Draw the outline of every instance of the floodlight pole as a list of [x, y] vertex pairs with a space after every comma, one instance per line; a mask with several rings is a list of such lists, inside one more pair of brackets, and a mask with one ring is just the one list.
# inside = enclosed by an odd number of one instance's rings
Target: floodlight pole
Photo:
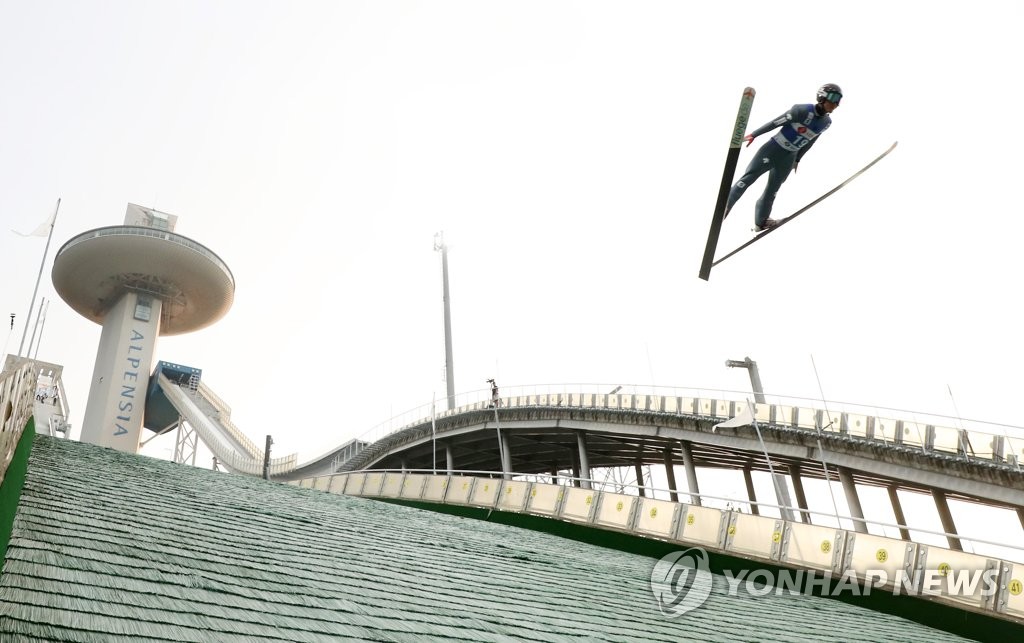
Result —
[[759, 404], [766, 404], [756, 362], [745, 356], [744, 360], [725, 360], [726, 367], [741, 367], [747, 369], [750, 377], [752, 389], [754, 393], [755, 402]]
[[453, 410], [455, 406], [454, 379], [451, 322], [448, 272], [447, 249], [443, 239], [443, 232], [435, 233], [434, 242], [434, 251], [441, 251], [442, 261], [443, 293], [444, 313], [445, 347], [446, 371], [446, 382], [448, 402], [448, 410]]

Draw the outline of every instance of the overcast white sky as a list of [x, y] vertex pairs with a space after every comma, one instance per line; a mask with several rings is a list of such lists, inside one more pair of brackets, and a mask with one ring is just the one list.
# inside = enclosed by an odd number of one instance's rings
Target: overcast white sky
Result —
[[[0, 1], [0, 214], [3, 230], [31, 231], [63, 199], [39, 294], [52, 300], [38, 358], [62, 364], [77, 436], [100, 331], [57, 298], [48, 277], [54, 253], [66, 240], [90, 228], [120, 224], [129, 201], [178, 215], [178, 231], [220, 254], [238, 281], [234, 307], [220, 323], [197, 333], [160, 340], [157, 358], [203, 368], [204, 380], [233, 407], [233, 421], [257, 442], [273, 433], [278, 455], [298, 451], [303, 461], [445, 391], [440, 258], [432, 239], [442, 229], [449, 246], [456, 391], [478, 390], [492, 376], [502, 385], [579, 382], [746, 389], [748, 376], [723, 360], [751, 355], [769, 392], [818, 398], [812, 354], [827, 398], [954, 415], [953, 399], [963, 417], [1024, 425], [1019, 402], [1022, 211], [1015, 190], [1024, 166], [1013, 146], [1013, 107], [1024, 102], [1019, 39], [1024, 10], [1019, 2], [980, 1], [967, 10], [940, 3], [832, 2], [799, 16], [764, 2], [45, 2]], [[774, 214], [782, 217], [833, 186], [898, 140], [891, 157], [798, 220], [713, 270], [709, 283], [696, 278], [741, 92], [756, 87], [750, 130], [812, 97], [823, 82], [838, 82], [846, 92], [833, 124], [779, 193]], [[3, 304], [18, 316], [7, 350], [17, 351], [45, 240], [5, 234]], [[720, 253], [747, 240], [763, 178], [738, 205], [722, 231]], [[739, 158], [744, 168], [761, 138]]]

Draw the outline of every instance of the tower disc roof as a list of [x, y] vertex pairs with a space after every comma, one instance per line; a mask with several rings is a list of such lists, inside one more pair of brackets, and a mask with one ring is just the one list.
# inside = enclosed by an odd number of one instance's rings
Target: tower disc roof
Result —
[[174, 335], [198, 330], [219, 320], [232, 307], [235, 285], [233, 275], [225, 263], [212, 251], [191, 239], [169, 231], [146, 227], [125, 225], [99, 228], [77, 235], [64, 244], [56, 254], [51, 275], [56, 291], [66, 303], [86, 318], [101, 324], [110, 307], [128, 291], [148, 294], [164, 301], [160, 329], [160, 335]]

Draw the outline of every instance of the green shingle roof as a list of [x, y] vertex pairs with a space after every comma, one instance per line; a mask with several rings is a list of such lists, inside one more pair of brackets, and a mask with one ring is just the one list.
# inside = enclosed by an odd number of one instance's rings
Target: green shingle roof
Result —
[[0, 581], [0, 640], [249, 642], [254, 641], [553, 641], [802, 640], [953, 641], [956, 637], [907, 620], [827, 599], [805, 596], [729, 597], [719, 582], [706, 606], [675, 619], [662, 616], [648, 586], [654, 559], [513, 527], [199, 469], [41, 435], [36, 439]]

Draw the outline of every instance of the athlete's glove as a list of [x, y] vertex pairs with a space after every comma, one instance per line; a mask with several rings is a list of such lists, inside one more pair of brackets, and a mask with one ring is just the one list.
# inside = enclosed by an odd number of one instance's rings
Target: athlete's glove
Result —
[[746, 141], [748, 147], [751, 145], [755, 137], [751, 134], [749, 134], [745, 136], [743, 140]]

